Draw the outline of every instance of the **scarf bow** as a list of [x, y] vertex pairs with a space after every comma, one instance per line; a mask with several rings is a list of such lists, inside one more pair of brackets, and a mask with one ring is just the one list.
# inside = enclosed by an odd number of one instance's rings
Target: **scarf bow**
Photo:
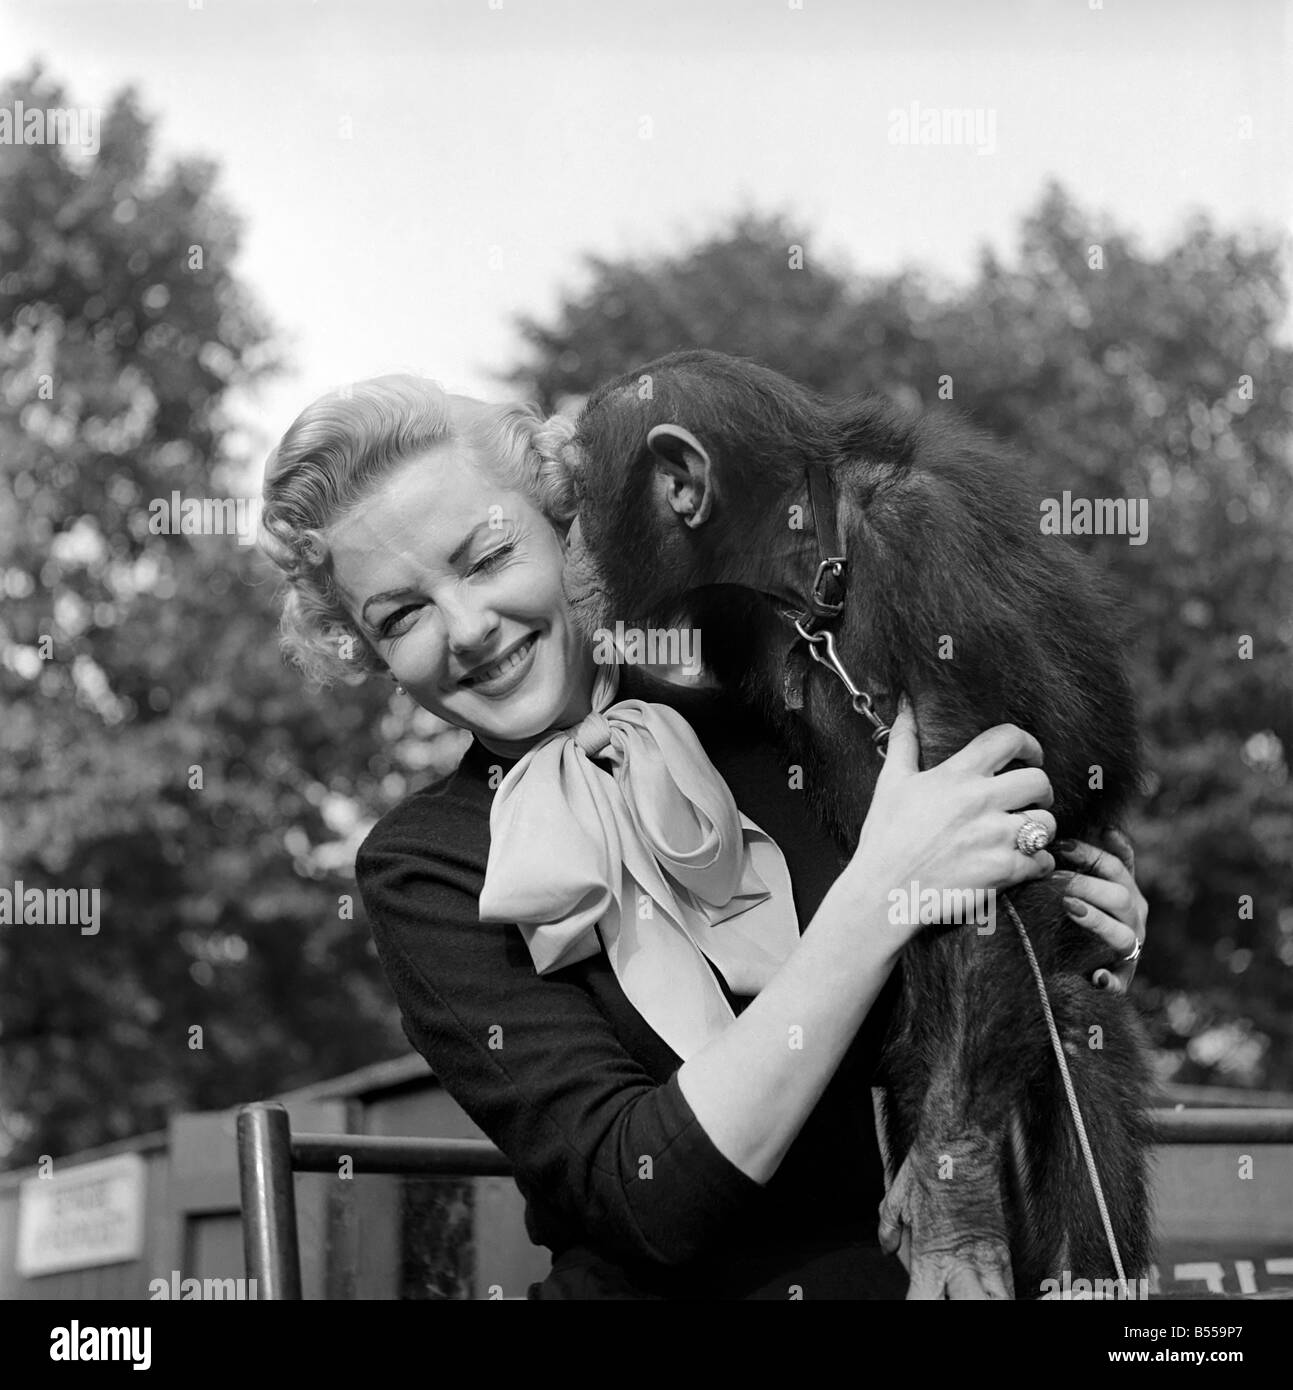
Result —
[[626, 997], [656, 1032], [684, 1061], [722, 1031], [735, 1015], [707, 961], [717, 967], [733, 993], [756, 995], [800, 940], [786, 862], [775, 842], [743, 814], [685, 718], [667, 706], [635, 699], [613, 702], [618, 683], [617, 667], [601, 667], [592, 691], [592, 712], [570, 729], [554, 731], [525, 753], [497, 788], [490, 813], [491, 843], [480, 903], [482, 921], [518, 923], [539, 974], [549, 974], [604, 950]]

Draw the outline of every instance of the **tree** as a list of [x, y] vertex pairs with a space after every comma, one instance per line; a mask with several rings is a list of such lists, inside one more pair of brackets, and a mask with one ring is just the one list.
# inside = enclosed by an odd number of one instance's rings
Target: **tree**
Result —
[[598, 381], [672, 349], [710, 347], [760, 360], [827, 394], [880, 392], [927, 409], [956, 408], [1036, 458], [1040, 467], [1036, 498], [1140, 498], [1149, 505], [1147, 542], [1132, 545], [1127, 535], [1076, 537], [1121, 586], [1131, 624], [1133, 669], [1144, 717], [1151, 784], [1131, 830], [1138, 849], [1138, 877], [1151, 901], [1151, 941], [1137, 981], [1168, 1074], [1176, 1080], [1293, 1087], [1293, 800], [1287, 753], [1293, 733], [1289, 655], [1293, 619], [1293, 471], [1290, 467], [1293, 355], [1280, 333], [1289, 308], [1280, 241], [1271, 235], [1226, 233], [1196, 217], [1162, 256], [1149, 256], [1114, 225], [1101, 225], [1052, 185], [1022, 226], [1017, 254], [1008, 265], [986, 250], [969, 286], [936, 290], [917, 272], [867, 279], [840, 265], [819, 265], [790, 218], [743, 215], [699, 246], [643, 261], [588, 260], [585, 287], [567, 293], [550, 322], [518, 321], [525, 351], [509, 380], [549, 408], [587, 393]]
[[[400, 760], [410, 715], [377, 687], [312, 697], [278, 656], [271, 578], [245, 535], [159, 532], [172, 498], [223, 499], [246, 467], [228, 401], [275, 366], [269, 326], [236, 275], [239, 226], [217, 192], [215, 168], [198, 159], [155, 170], [150, 123], [128, 90], [105, 112], [97, 155], [50, 143], [0, 147], [0, 578], [7, 598], [0, 633], [0, 752], [14, 775], [4, 783], [0, 886], [98, 892], [98, 932], [67, 923], [0, 925], [0, 1153], [15, 1165], [156, 1127], [176, 1108], [221, 1107], [406, 1051], [353, 886], [353, 847], [376, 813], [402, 792], [412, 765]], [[4, 100], [34, 108], [68, 107], [66, 95], [37, 69], [14, 82]]]

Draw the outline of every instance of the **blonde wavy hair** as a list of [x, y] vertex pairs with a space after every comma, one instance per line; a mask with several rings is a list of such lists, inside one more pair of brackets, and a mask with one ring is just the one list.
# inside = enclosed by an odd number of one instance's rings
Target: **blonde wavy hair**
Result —
[[364, 381], [317, 399], [298, 416], [266, 460], [259, 547], [285, 577], [281, 618], [281, 644], [288, 659], [314, 685], [384, 672], [384, 664], [349, 615], [335, 587], [326, 537], [329, 528], [376, 490], [393, 470], [437, 445], [467, 442], [493, 479], [528, 496], [556, 527], [566, 527], [576, 511], [567, 447], [575, 424], [560, 414], [547, 419], [530, 405], [489, 403], [445, 393], [435, 382], [412, 375], [388, 375]]

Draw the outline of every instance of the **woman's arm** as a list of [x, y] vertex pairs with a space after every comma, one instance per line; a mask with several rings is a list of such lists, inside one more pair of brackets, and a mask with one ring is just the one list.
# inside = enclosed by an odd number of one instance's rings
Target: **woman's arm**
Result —
[[[891, 731], [886, 759], [854, 858], [827, 894], [789, 959], [729, 1028], [683, 1065], [678, 1074], [680, 1088], [716, 1147], [740, 1170], [761, 1184], [772, 1176], [833, 1074], [917, 924], [890, 922], [889, 891], [916, 882], [921, 889], [1003, 888], [1050, 872], [1055, 865], [1047, 852], [1029, 858], [1013, 847], [1021, 807], [1050, 805], [1050, 784], [1040, 770], [1041, 751], [1034, 738], [1011, 725], [988, 730], [956, 755], [928, 772], [919, 772], [915, 723], [905, 705]], [[1015, 759], [1030, 767], [993, 775]], [[1054, 831], [1048, 811], [1029, 813]]]
[[830, 1080], [892, 970], [910, 933], [908, 928], [889, 924], [886, 896], [842, 876], [828, 892], [790, 958], [733, 1023], [679, 1069], [677, 1084], [713, 1143], [739, 1170], [762, 1185], [772, 1177]]

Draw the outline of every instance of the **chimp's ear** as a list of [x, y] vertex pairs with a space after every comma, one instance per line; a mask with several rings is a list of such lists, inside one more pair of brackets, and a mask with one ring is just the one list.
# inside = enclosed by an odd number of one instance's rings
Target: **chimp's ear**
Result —
[[649, 430], [646, 443], [653, 456], [656, 468], [665, 486], [666, 501], [688, 527], [701, 527], [709, 519], [714, 503], [714, 492], [711, 460], [705, 448], [689, 430], [674, 424], [660, 424]]

